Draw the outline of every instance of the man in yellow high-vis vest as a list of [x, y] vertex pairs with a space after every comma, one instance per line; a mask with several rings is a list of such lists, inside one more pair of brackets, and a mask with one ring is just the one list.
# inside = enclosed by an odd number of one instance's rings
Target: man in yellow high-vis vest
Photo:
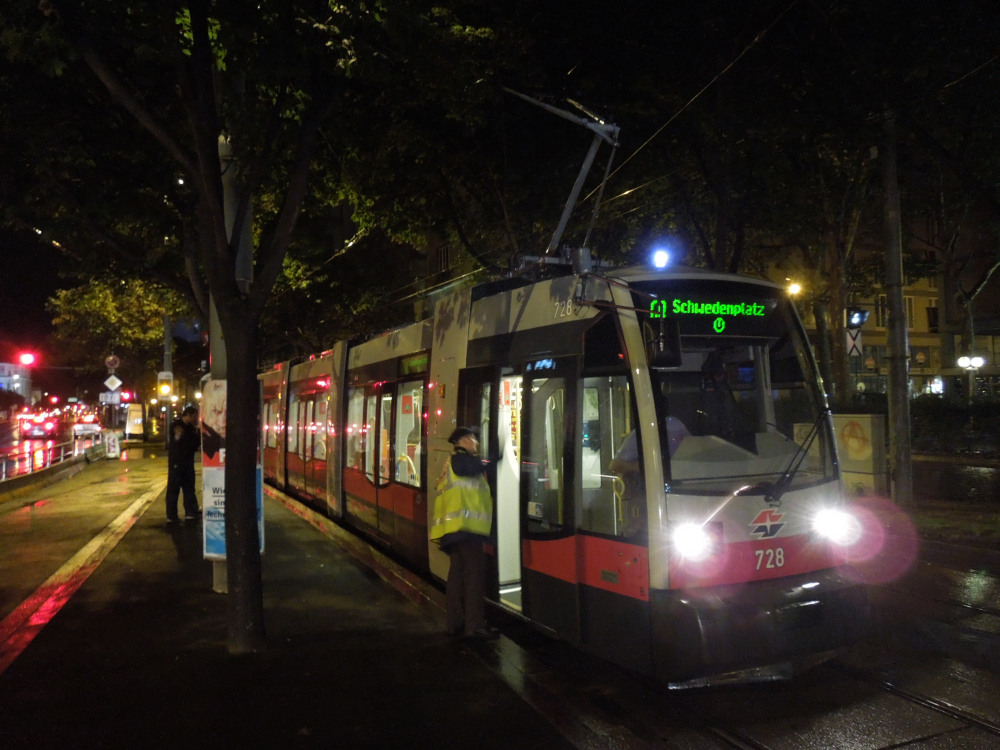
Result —
[[490, 639], [498, 637], [498, 631], [488, 626], [485, 615], [486, 571], [486, 556], [483, 546], [489, 538], [492, 524], [493, 504], [485, 474], [485, 463], [478, 455], [478, 440], [473, 430], [467, 427], [457, 427], [448, 438], [455, 449], [437, 482], [438, 494], [434, 501], [430, 535], [450, 557], [450, 563], [446, 591], [448, 633], [469, 638]]

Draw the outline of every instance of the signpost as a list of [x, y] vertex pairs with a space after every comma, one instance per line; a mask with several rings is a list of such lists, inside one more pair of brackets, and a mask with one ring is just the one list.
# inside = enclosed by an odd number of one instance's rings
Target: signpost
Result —
[[[120, 364], [119, 357], [112, 355], [105, 359], [105, 364], [109, 371], [109, 377], [103, 382], [110, 392], [106, 394], [101, 394], [101, 402], [111, 406], [116, 406], [120, 404], [120, 394], [118, 390], [124, 382], [113, 373]], [[105, 447], [105, 457], [110, 458], [118, 458], [120, 454], [120, 445], [119, 434], [113, 430], [109, 430], [104, 433]], [[117, 424], [116, 420], [112, 420], [111, 428]]]
[[857, 357], [862, 356], [862, 346], [861, 329], [846, 329], [848, 356]]

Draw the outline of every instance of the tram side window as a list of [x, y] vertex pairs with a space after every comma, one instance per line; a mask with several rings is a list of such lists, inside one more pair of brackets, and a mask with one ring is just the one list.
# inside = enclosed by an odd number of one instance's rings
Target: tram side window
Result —
[[626, 375], [587, 377], [583, 382], [583, 441], [580, 465], [582, 509], [580, 528], [598, 533], [620, 536], [629, 536], [640, 528], [646, 511], [637, 439], [633, 419], [634, 408], [632, 395]]
[[278, 426], [277, 423], [277, 411], [273, 403], [266, 403], [266, 410], [264, 423], [265, 435], [265, 446], [268, 448], [276, 448], [277, 444], [277, 438], [276, 434]]
[[312, 454], [315, 459], [326, 459], [327, 413], [327, 399], [324, 393], [320, 399], [314, 402], [313, 443], [313, 449]]
[[388, 481], [395, 475], [391, 468], [391, 461], [392, 445], [390, 441], [393, 410], [394, 397], [392, 391], [379, 394], [380, 413], [379, 418], [378, 463], [378, 475], [380, 484]]
[[300, 409], [303, 417], [300, 428], [302, 432], [300, 447], [301, 455], [306, 462], [312, 458], [312, 452], [311, 447], [313, 443], [315, 430], [314, 401], [310, 399], [301, 403]]
[[366, 447], [367, 430], [364, 411], [365, 401], [365, 388], [350, 388], [348, 398], [346, 429], [347, 442], [346, 467], [360, 471], [364, 469], [364, 459]]
[[522, 462], [522, 475], [527, 483], [527, 513], [530, 531], [535, 532], [559, 531], [569, 522], [566, 511], [566, 484], [564, 474], [565, 458], [566, 382], [564, 378], [548, 378], [531, 381], [530, 454], [525, 455]]
[[292, 400], [289, 407], [289, 428], [287, 434], [287, 441], [286, 452], [294, 454], [298, 453], [298, 444], [300, 417], [300, 404], [302, 403], [297, 400]]
[[363, 470], [370, 481], [375, 481], [376, 459], [379, 441], [376, 422], [378, 411], [378, 395], [372, 391], [365, 394], [365, 442], [363, 464]]
[[396, 404], [394, 446], [395, 444], [395, 482], [420, 487], [421, 479], [420, 469], [423, 450], [422, 408], [423, 382], [419, 380], [403, 382], [398, 386]]

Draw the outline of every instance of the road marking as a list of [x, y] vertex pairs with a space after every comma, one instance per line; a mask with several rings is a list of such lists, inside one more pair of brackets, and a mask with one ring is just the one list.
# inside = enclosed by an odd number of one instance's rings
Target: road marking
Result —
[[86, 545], [76, 553], [0, 623], [0, 676], [6, 670], [97, 568], [148, 508], [165, 487], [165, 480], [160, 480], [134, 502]]

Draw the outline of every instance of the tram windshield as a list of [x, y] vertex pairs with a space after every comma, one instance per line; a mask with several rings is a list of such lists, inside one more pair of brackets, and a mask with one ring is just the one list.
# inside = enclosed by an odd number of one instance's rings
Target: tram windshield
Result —
[[[670, 491], [727, 493], [744, 486], [773, 480], [794, 469], [786, 481], [788, 490], [834, 477], [834, 464], [829, 426], [824, 418], [825, 404], [806, 338], [789, 303], [779, 290], [757, 285], [715, 281], [693, 287], [689, 280], [684, 283], [647, 282], [634, 285], [636, 308], [651, 311], [643, 324], [661, 440], [664, 471]], [[672, 331], [665, 345], [663, 332], [665, 321]]]

